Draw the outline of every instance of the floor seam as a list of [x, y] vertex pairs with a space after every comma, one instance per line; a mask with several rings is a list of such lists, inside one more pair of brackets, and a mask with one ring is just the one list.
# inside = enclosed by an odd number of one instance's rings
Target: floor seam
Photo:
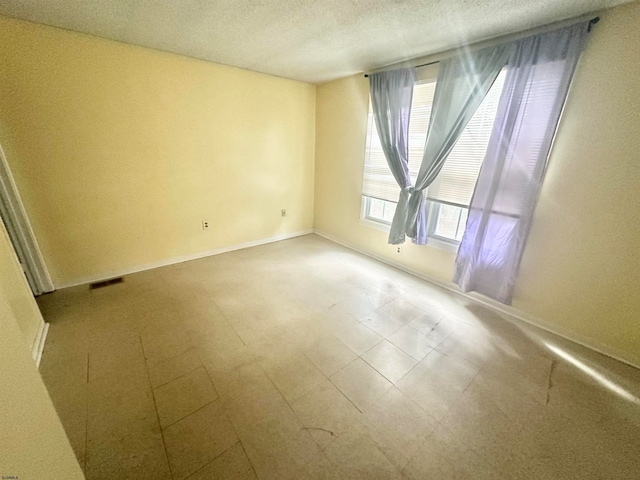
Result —
[[[145, 362], [145, 370], [147, 374], [146, 376], [151, 390], [156, 416], [158, 422], [158, 426], [160, 433], [162, 441], [167, 465], [171, 478], [174, 478], [174, 476], [169, 459], [165, 440], [164, 436], [164, 432], [161, 424], [154, 392], [153, 386], [152, 386], [149, 374], [149, 368]], [[142, 344], [142, 337], [138, 336], [140, 343], [141, 347], [144, 353], [144, 348]]]
[[[152, 384], [152, 390], [156, 391], [155, 390], [167, 385], [172, 382], [176, 380], [180, 379], [188, 375], [201, 368], [207, 369], [205, 367], [202, 363], [198, 366], [168, 381], [154, 387]], [[148, 371], [148, 366], [147, 369]]]

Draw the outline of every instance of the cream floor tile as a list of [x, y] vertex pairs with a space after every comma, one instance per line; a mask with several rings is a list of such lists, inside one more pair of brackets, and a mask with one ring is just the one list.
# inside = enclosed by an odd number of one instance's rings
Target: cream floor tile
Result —
[[231, 424], [224, 411], [221, 401], [213, 402], [170, 426], [164, 432], [164, 440], [171, 470], [174, 479], [183, 479], [194, 473], [238, 442], [238, 438]]
[[[37, 300], [51, 326], [40, 370], [67, 434], [88, 478], [169, 478], [168, 451], [178, 477], [204, 478], [248, 475], [247, 458], [254, 462], [260, 478], [394, 478], [402, 467], [407, 478], [635, 478], [639, 469], [640, 408], [633, 399], [640, 398], [640, 374], [636, 370], [524, 324], [503, 318], [494, 311], [312, 235], [249, 251], [226, 254], [127, 276], [124, 284], [90, 292], [86, 286], [62, 290]], [[203, 365], [220, 398], [169, 426], [167, 450], [163, 446], [152, 386], [161, 392], [182, 378], [203, 377]], [[361, 355], [392, 379], [400, 376], [394, 356], [419, 362], [393, 386], [357, 355]], [[181, 410], [185, 388], [175, 388], [176, 402], [169, 399], [157, 407], [160, 411]], [[321, 380], [317, 369], [334, 381]]]
[[67, 388], [85, 384], [88, 380], [88, 348], [75, 348], [62, 344], [51, 343], [47, 341], [45, 351], [44, 349], [39, 371], [45, 384], [50, 391], [55, 390], [66, 390]]
[[186, 329], [181, 325], [166, 327], [159, 330], [147, 330], [141, 334], [142, 344], [144, 353], [147, 363], [147, 365], [151, 367], [162, 361], [187, 351], [193, 347], [193, 343]]
[[354, 320], [354, 321], [335, 328], [334, 333], [335, 337], [343, 343], [355, 353], [359, 355], [364, 353], [375, 345], [381, 342], [383, 338], [374, 332], [358, 322]]
[[156, 388], [198, 368], [203, 365], [197, 350], [192, 349], [183, 353], [160, 362], [148, 369], [149, 376], [152, 387]]
[[158, 427], [158, 421], [150, 383], [145, 369], [134, 368], [114, 374], [104, 375], [88, 385], [88, 428], [87, 435], [89, 440], [100, 440], [106, 436], [121, 435], [126, 432], [129, 425], [135, 422]]
[[84, 463], [86, 450], [87, 427], [88, 388], [87, 384], [68, 386], [67, 388], [49, 389], [49, 394], [58, 415], [77, 458], [79, 462]]
[[544, 406], [548, 401], [552, 370], [555, 368], [553, 362], [550, 358], [538, 356], [528, 358], [526, 362], [518, 358], [510, 358], [500, 354], [494, 356], [487, 361], [475, 379], [473, 381], [487, 390], [502, 392], [493, 400], [503, 412], [513, 420], [517, 420], [523, 413], [523, 406], [529, 406], [533, 402]]
[[102, 435], [95, 437], [90, 434], [87, 444], [86, 478], [91, 479], [110, 479], [117, 478], [138, 479], [142, 480], [152, 478], [161, 480], [171, 478], [167, 457], [164, 449], [162, 436], [157, 425], [144, 421], [129, 421], [126, 427], [111, 431], [110, 435]]
[[290, 355], [281, 355], [273, 356], [269, 359], [260, 363], [265, 371], [288, 402], [290, 402], [312, 390], [314, 387], [327, 378], [308, 358], [301, 353], [297, 353]]
[[436, 326], [443, 316], [443, 314], [440, 308], [429, 305], [425, 307], [427, 309], [415, 318], [409, 323], [410, 326], [425, 335], [429, 334]]
[[280, 357], [290, 355], [297, 355], [300, 351], [304, 351], [320, 340], [331, 335], [331, 329], [327, 326], [316, 322], [311, 317], [279, 324], [271, 328], [264, 332], [260, 339], [257, 339], [249, 344], [253, 351], [256, 358], [261, 361], [269, 361], [276, 357]]
[[365, 421], [370, 435], [386, 456], [398, 469], [402, 470], [436, 425], [436, 421], [399, 390], [393, 387], [379, 399], [365, 415]]
[[356, 354], [340, 341], [331, 335], [323, 338], [304, 351], [305, 354], [325, 375], [330, 376], [357, 358]]
[[404, 323], [405, 324], [409, 323], [421, 315], [425, 313], [422, 309], [402, 298], [397, 298], [379, 308], [383, 312], [391, 317]]
[[[350, 297], [357, 297], [362, 298], [379, 308], [389, 303], [395, 299], [393, 295], [381, 289], [372, 286], [367, 283], [365, 287], [356, 287], [354, 294]], [[358, 276], [362, 277], [362, 276], [366, 277], [370, 274], [371, 264], [365, 258], [358, 273]], [[348, 282], [349, 286], [353, 284], [353, 277]]]
[[374, 368], [392, 383], [396, 383], [419, 362], [386, 340], [375, 346], [370, 350], [363, 354], [361, 358]]
[[308, 463], [298, 470], [293, 478], [297, 479], [320, 480], [341, 480], [343, 478], [339, 471], [328, 459], [324, 453], [319, 453]]
[[335, 307], [346, 313], [355, 317], [360, 317], [368, 314], [372, 312], [378, 308], [377, 304], [368, 300], [364, 298], [357, 298], [348, 298], [336, 304], [335, 303]]
[[203, 364], [207, 367], [209, 371], [229, 371], [242, 365], [255, 361], [253, 350], [249, 347], [245, 346], [237, 336], [227, 337], [228, 336], [211, 338], [206, 342], [198, 346], [197, 350]]
[[116, 375], [123, 370], [130, 369], [134, 365], [138, 368], [144, 368], [145, 364], [145, 359], [140, 340], [140, 338], [136, 335], [132, 333], [122, 335], [104, 336], [101, 342], [92, 342], [90, 347], [88, 367], [89, 378], [89, 382], [93, 382], [98, 378], [107, 374]]
[[161, 309], [154, 308], [146, 310], [139, 313], [129, 311], [132, 316], [131, 324], [137, 332], [143, 336], [152, 337], [156, 332], [160, 332], [166, 329], [182, 327], [183, 323], [183, 319], [180, 311], [172, 307], [173, 308]]
[[361, 431], [354, 431], [341, 436], [328, 447], [325, 451], [326, 456], [337, 469], [343, 479], [401, 479], [400, 473], [377, 446], [373, 439]]
[[401, 328], [407, 323], [404, 321], [394, 318], [380, 309], [379, 309], [361, 317], [360, 318], [360, 322], [381, 336], [385, 338], [392, 334]]
[[437, 346], [437, 342], [422, 334], [408, 325], [406, 325], [388, 337], [387, 340], [418, 361], [422, 359]]
[[471, 384], [463, 393], [441, 421], [441, 425], [445, 428], [460, 442], [473, 450], [487, 460], [488, 463], [498, 463], [509, 456], [512, 447], [522, 428], [520, 424], [512, 422], [492, 401], [492, 396], [499, 396], [478, 388], [475, 384]]
[[359, 410], [338, 389], [334, 384], [328, 381], [324, 381], [308, 393], [295, 401], [290, 405], [302, 423], [321, 448], [325, 448], [339, 436], [361, 425], [363, 418]]
[[457, 330], [449, 335], [436, 347], [438, 351], [450, 356], [456, 356], [475, 364], [481, 366], [499, 351], [491, 339], [490, 334], [480, 328], [470, 326], [461, 324]]
[[238, 442], [188, 478], [188, 480], [252, 480], [257, 478], [240, 442]]
[[190, 319], [185, 321], [185, 327], [191, 340], [192, 345], [197, 346], [201, 344], [209, 342], [218, 338], [228, 338], [237, 336], [237, 333], [229, 321], [223, 318], [214, 320], [210, 319], [190, 317]]
[[225, 401], [237, 398], [246, 391], [255, 389], [257, 385], [266, 384], [271, 386], [271, 382], [260, 365], [256, 362], [248, 362], [228, 370], [217, 370], [207, 366], [210, 377], [219, 396]]
[[430, 370], [432, 373], [441, 377], [452, 384], [466, 387], [482, 368], [461, 358], [452, 357], [445, 355], [437, 351], [433, 351], [422, 360], [420, 364]]
[[331, 380], [338, 388], [360, 411], [364, 412], [393, 385], [365, 362], [361, 359], [357, 359], [345, 367], [332, 376]]
[[403, 471], [404, 478], [415, 480], [422, 480], [427, 478], [442, 479], [492, 479], [500, 478], [499, 473], [472, 450], [460, 443], [454, 435], [443, 427], [437, 426], [431, 434], [420, 447]]
[[[431, 360], [428, 364], [420, 363], [415, 367], [397, 383], [397, 387], [423, 409], [439, 421], [454, 404], [468, 385], [473, 379], [477, 371], [465, 364], [458, 365], [457, 360], [446, 358], [442, 359], [437, 352], [432, 352], [429, 356], [433, 355], [437, 357]], [[439, 371], [434, 366], [439, 361], [447, 367]], [[451, 377], [447, 377], [447, 372], [451, 372]], [[452, 365], [446, 364], [452, 361]]]
[[318, 446], [286, 404], [280, 408], [271, 412], [268, 416], [260, 421], [251, 424], [245, 423], [236, 427], [246, 452], [259, 478], [296, 478], [299, 470], [310, 462], [321, 452]]
[[155, 401], [161, 427], [165, 428], [210, 403], [218, 398], [217, 394], [212, 384], [206, 371], [203, 367], [200, 367], [159, 387], [154, 390]]
[[284, 412], [290, 412], [290, 407], [283, 396], [264, 372], [253, 368], [249, 374], [252, 378], [252, 383], [242, 385], [236, 395], [224, 398], [225, 408], [235, 428], [239, 431], [247, 428], [251, 428], [270, 421], [273, 417], [281, 417]]
[[445, 314], [431, 330], [426, 334], [428, 338], [440, 344], [452, 334], [466, 328], [467, 325], [455, 319], [449, 317]]

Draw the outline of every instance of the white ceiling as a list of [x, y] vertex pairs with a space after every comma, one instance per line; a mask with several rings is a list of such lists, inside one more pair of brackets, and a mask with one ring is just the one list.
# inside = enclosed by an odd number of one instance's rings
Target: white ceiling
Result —
[[134, 44], [293, 79], [318, 83], [486, 39], [593, 12], [622, 3], [627, 0], [306, 0], [0, 0], [0, 14]]

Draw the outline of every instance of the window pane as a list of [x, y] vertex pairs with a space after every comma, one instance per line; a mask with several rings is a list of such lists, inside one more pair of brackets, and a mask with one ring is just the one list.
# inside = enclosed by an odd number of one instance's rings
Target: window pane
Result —
[[461, 212], [462, 208], [444, 204], [439, 204], [437, 217], [434, 234], [438, 236], [454, 240], [456, 239]]
[[458, 229], [455, 240], [460, 241], [461, 241], [464, 234], [465, 229], [468, 216], [468, 209], [464, 208], [465, 209], [461, 209], [460, 219], [458, 225]]
[[391, 202], [384, 202], [384, 209], [383, 220], [390, 223], [392, 222], [394, 214], [395, 214], [396, 206], [398, 204]]
[[375, 219], [382, 219], [384, 211], [384, 202], [381, 200], [373, 198], [369, 198], [369, 206], [368, 210], [367, 215], [368, 216]]

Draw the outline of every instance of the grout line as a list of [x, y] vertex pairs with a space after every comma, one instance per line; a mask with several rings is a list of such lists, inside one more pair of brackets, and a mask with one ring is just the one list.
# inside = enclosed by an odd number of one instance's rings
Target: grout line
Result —
[[172, 423], [165, 426], [160, 425], [161, 430], [165, 430], [176, 424], [182, 420], [196, 413], [212, 404], [218, 400], [218, 398], [208, 402], [197, 409], [187, 414], [172, 422]]
[[237, 442], [236, 442], [228, 448], [216, 456], [192, 473], [187, 477], [186, 476], [185, 480], [188, 480], [201, 471], [216, 460], [217, 459], [228, 452], [238, 444], [242, 445], [239, 438]]
[[[217, 303], [214, 298], [210, 295], [209, 296], [210, 301], [216, 306], [217, 310], [218, 309], [225, 320], [229, 325], [234, 332], [238, 337], [240, 339], [244, 346], [248, 346], [248, 345], [242, 337], [237, 331], [232, 323], [227, 316], [223, 310]], [[225, 286], [226, 284], [228, 289], [229, 287], [228, 285], [225, 281]]]
[[203, 367], [208, 378], [216, 395], [216, 400], [220, 399], [222, 404], [222, 399], [220, 394], [210, 374], [209, 370], [204, 363], [201, 358], [198, 351], [198, 357], [202, 364], [201, 366]]
[[[165, 454], [165, 457], [170, 474], [173, 479], [174, 477], [169, 460], [164, 435], [163, 429], [161, 425], [154, 392], [152, 387], [147, 365], [145, 360], [145, 370], [147, 374], [147, 378], [151, 391], [155, 410], [157, 419]], [[144, 356], [144, 349], [141, 338], [138, 334], [140, 345]]]
[[[172, 379], [154, 387], [152, 384], [152, 390], [156, 391], [155, 390], [160, 388], [174, 381], [182, 378], [188, 375], [201, 368], [205, 368], [200, 359], [200, 357], [197, 358], [201, 361], [200, 365]], [[150, 368], [154, 368], [156, 366], [154, 366]], [[210, 377], [209, 380], [211, 381]], [[148, 371], [148, 366], [147, 369]]]
[[87, 355], [87, 366], [86, 383], [89, 384], [90, 382], [90, 360], [90, 352], [88, 352]]
[[[248, 454], [244, 445], [240, 439], [239, 442], [243, 451], [256, 478], [257, 479], [259, 478], [257, 474], [257, 472]], [[235, 431], [235, 426], [234, 429]]]
[[[364, 414], [364, 412], [356, 405], [355, 404], [344, 391], [329, 377], [330, 382], [331, 382], [342, 395], [362, 414]], [[356, 361], [356, 360], [360, 360], [364, 361], [359, 356], [357, 357], [342, 368], [335, 373], [339, 372]]]
[[[302, 420], [293, 408], [289, 401], [276, 385], [269, 375], [266, 369], [261, 365], [259, 365], [269, 380], [280, 394], [281, 395], [291, 411], [302, 427], [301, 431], [306, 431], [310, 439], [323, 451], [323, 449], [313, 436], [309, 434], [309, 429]], [[329, 377], [316, 366], [304, 353], [305, 352], [300, 351], [301, 354], [310, 361], [313, 366], [324, 376], [326, 380], [330, 381], [332, 383]], [[314, 389], [315, 389], [317, 385], [315, 385], [308, 391], [296, 398], [296, 400], [309, 393]], [[336, 437], [338, 436], [334, 434]]]
[[244, 446], [237, 429], [233, 422], [229, 416], [227, 409], [223, 402], [221, 401], [224, 411], [224, 415], [231, 426], [235, 434], [237, 439], [240, 444], [247, 459], [257, 480], [258, 476], [255, 467]]

